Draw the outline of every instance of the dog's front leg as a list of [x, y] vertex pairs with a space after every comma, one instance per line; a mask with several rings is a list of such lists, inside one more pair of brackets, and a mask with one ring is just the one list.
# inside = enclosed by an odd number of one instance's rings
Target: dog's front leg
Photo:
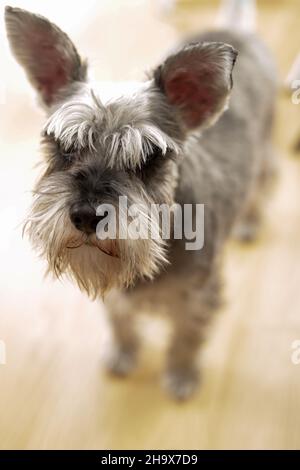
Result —
[[199, 366], [197, 362], [199, 350], [206, 337], [208, 327], [220, 302], [220, 295], [219, 284], [216, 280], [210, 277], [202, 288], [195, 287], [183, 295], [179, 293], [172, 303], [170, 310], [171, 319], [173, 324], [173, 334], [168, 352], [166, 370], [164, 376], [164, 383], [169, 392], [177, 399], [186, 399], [193, 393], [199, 382]]
[[107, 349], [105, 352], [104, 360], [107, 371], [115, 375], [121, 376], [125, 376], [130, 373], [136, 364], [137, 355], [139, 343], [135, 328], [135, 315], [131, 303], [126, 296], [121, 293], [117, 292], [109, 296], [106, 304], [108, 311], [108, 317], [111, 333], [111, 339]]

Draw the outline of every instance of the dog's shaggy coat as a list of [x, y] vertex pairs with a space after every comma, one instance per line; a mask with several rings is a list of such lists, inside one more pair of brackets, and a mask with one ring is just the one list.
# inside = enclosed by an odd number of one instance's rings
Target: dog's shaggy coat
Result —
[[[173, 335], [167, 359], [166, 383], [175, 397], [184, 398], [194, 390], [198, 379], [196, 354], [205, 336], [206, 329], [219, 303], [220, 279], [220, 259], [225, 242], [239, 218], [243, 221], [239, 233], [245, 238], [253, 238], [259, 219], [258, 201], [268, 178], [271, 156], [270, 140], [275, 90], [275, 74], [271, 59], [261, 42], [252, 34], [240, 32], [216, 31], [203, 34], [184, 45], [171, 55], [142, 83], [123, 93], [108, 97], [101, 88], [92, 87], [87, 80], [87, 64], [80, 57], [71, 41], [61, 30], [44, 18], [10, 6], [6, 10], [6, 22], [9, 41], [15, 57], [25, 69], [30, 81], [37, 90], [48, 117], [42, 133], [42, 145], [45, 169], [35, 188], [32, 208], [26, 223], [26, 229], [36, 249], [48, 260], [49, 270], [59, 276], [65, 273], [93, 298], [109, 291], [107, 301], [115, 344], [107, 358], [108, 369], [119, 374], [127, 374], [135, 364], [138, 344], [134, 326], [134, 315], [143, 308], [168, 313], [173, 322]], [[75, 227], [69, 214], [73, 206], [86, 200], [95, 210], [99, 203], [110, 203], [117, 206], [119, 196], [127, 196], [130, 203], [138, 203], [144, 225], [149, 222], [147, 210], [150, 204], [205, 204], [204, 247], [199, 251], [186, 251], [184, 239], [165, 242], [160, 236], [155, 239], [98, 240], [95, 234], [86, 234]], [[159, 218], [150, 221], [156, 231], [160, 231]]]

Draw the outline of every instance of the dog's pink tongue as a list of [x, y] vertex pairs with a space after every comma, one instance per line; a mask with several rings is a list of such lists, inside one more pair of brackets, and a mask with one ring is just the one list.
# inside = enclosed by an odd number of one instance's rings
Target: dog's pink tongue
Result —
[[115, 257], [119, 257], [118, 249], [116, 240], [98, 240], [98, 246], [100, 249], [102, 251], [108, 255]]

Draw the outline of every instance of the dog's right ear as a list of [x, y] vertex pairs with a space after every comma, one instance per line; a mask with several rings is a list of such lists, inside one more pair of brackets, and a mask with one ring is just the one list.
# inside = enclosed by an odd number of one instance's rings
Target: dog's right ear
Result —
[[18, 8], [6, 7], [5, 12], [5, 19], [9, 43], [12, 51], [18, 63], [23, 66], [30, 82], [37, 91], [43, 103], [47, 106], [53, 105], [64, 90], [75, 81], [86, 81], [87, 67], [86, 63], [82, 61], [74, 45], [67, 35], [56, 26], [43, 17]]

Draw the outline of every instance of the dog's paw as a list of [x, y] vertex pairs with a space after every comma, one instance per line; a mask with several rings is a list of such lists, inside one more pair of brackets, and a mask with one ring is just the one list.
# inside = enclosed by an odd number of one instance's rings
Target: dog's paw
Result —
[[197, 388], [199, 383], [199, 371], [192, 369], [174, 369], [172, 370], [168, 370], [165, 374], [163, 380], [164, 387], [165, 387], [172, 397], [178, 400], [185, 400], [189, 398], [193, 394]]
[[104, 358], [104, 365], [107, 372], [115, 376], [124, 377], [128, 375], [135, 368], [136, 364], [136, 350], [126, 350], [114, 345], [105, 355]]

